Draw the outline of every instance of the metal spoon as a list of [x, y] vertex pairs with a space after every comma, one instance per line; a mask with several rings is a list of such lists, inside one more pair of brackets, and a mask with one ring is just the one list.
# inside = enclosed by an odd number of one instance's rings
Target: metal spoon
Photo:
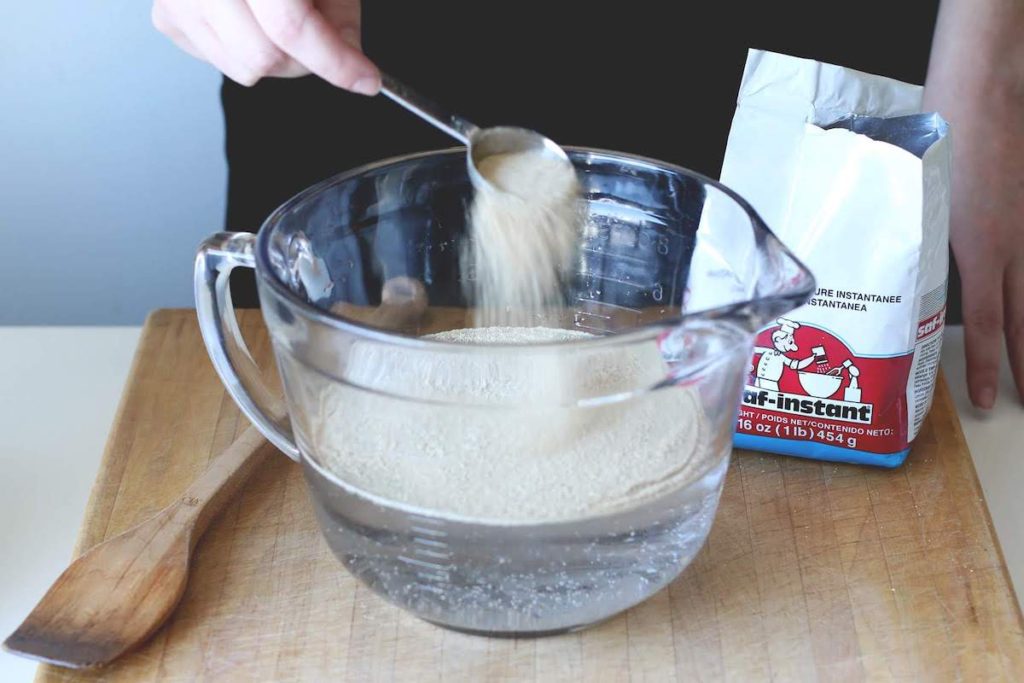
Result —
[[528, 129], [504, 126], [481, 128], [460, 116], [447, 111], [387, 74], [382, 74], [382, 93], [395, 102], [467, 145], [467, 164], [471, 180], [476, 187], [489, 186], [490, 182], [479, 170], [481, 162], [488, 157], [499, 154], [535, 151], [545, 156], [571, 164], [567, 155], [561, 147], [548, 138]]

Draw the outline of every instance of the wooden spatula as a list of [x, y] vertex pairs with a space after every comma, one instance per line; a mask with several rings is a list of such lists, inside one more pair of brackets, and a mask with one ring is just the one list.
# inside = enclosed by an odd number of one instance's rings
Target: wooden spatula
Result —
[[17, 630], [3, 644], [14, 653], [66, 667], [85, 668], [103, 665], [144, 642], [165, 621], [181, 599], [186, 585], [192, 551], [208, 525], [273, 448], [254, 427], [249, 427], [231, 446], [213, 460], [206, 471], [187, 489], [183, 496], [149, 520], [90, 549], [67, 568]]

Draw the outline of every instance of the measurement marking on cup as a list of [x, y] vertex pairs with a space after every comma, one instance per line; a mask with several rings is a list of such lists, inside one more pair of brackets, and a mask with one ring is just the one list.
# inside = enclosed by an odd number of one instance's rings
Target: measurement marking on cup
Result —
[[617, 277], [610, 275], [593, 275], [592, 279], [607, 283], [614, 283], [626, 287], [630, 287], [634, 289], [644, 289], [650, 285], [632, 280], [628, 276], [624, 277]]
[[417, 537], [413, 537], [412, 542], [415, 543], [432, 547], [443, 548], [447, 548], [448, 544], [444, 542], [430, 539], [426, 539]]
[[450, 558], [450, 554], [424, 549], [426, 548], [417, 548], [419, 547], [413, 549], [415, 554], [433, 558], [446, 560]]
[[[580, 313], [601, 317], [610, 317], [612, 314], [625, 312], [639, 315], [640, 311], [636, 308], [595, 300], [584, 296], [580, 296], [576, 299], [581, 309]], [[638, 285], [630, 285], [636, 287], [641, 287]]]
[[574, 313], [574, 326], [579, 329], [600, 334], [608, 331], [615, 320], [626, 320], [631, 315], [638, 323], [640, 318], [640, 312], [634, 308], [596, 301], [581, 296], [577, 298], [578, 308]]
[[442, 572], [447, 571], [448, 567], [445, 565], [409, 557], [400, 554], [397, 559], [408, 564], [430, 570], [434, 570]]
[[[621, 261], [630, 261], [639, 264], [646, 265], [647, 263], [646, 258], [631, 255], [626, 253], [614, 253], [614, 259]], [[600, 258], [603, 258], [607, 255], [603, 251], [592, 248], [584, 248], [580, 250], [584, 253], [589, 253], [594, 254]]]
[[412, 531], [437, 538], [442, 538], [447, 536], [446, 532], [439, 530], [420, 527], [414, 526], [409, 526]]
[[449, 580], [450, 576], [448, 566], [426, 561], [399, 555], [398, 557], [399, 561], [418, 569], [414, 574], [419, 578], [428, 582], [445, 582]]

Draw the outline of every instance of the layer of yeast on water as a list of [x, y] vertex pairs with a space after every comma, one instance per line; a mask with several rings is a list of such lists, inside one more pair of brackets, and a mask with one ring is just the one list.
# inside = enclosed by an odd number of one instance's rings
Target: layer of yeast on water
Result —
[[[628, 510], [679, 489], [706, 467], [710, 436], [698, 397], [693, 389], [674, 387], [644, 392], [666, 376], [668, 370], [655, 344], [597, 346], [557, 344], [591, 338], [584, 332], [538, 327], [490, 327], [448, 331], [430, 337], [453, 344], [423, 348], [360, 342], [352, 348], [342, 384], [329, 383], [322, 391], [310, 450], [348, 488], [386, 504], [457, 519], [501, 525], [564, 521]], [[603, 397], [611, 400], [580, 408], [577, 403]]]
[[536, 324], [546, 310], [563, 302], [563, 281], [571, 268], [581, 229], [580, 186], [572, 165], [538, 151], [491, 155], [480, 161], [477, 169], [490, 184], [476, 189], [470, 212], [471, 243], [467, 260], [473, 265], [476, 314], [475, 324], [480, 327]]

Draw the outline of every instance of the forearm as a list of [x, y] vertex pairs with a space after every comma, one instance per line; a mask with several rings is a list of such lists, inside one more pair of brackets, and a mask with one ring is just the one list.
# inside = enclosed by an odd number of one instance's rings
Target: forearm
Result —
[[[1024, 187], [1024, 0], [942, 0], [925, 89], [924, 109], [937, 111], [951, 123], [954, 167], [951, 238], [960, 269], [991, 266], [991, 257], [982, 257], [982, 251], [994, 256], [1012, 247], [1022, 233], [1003, 224], [1020, 209], [1016, 199]], [[978, 313], [978, 309], [965, 304], [965, 319]], [[994, 328], [1002, 322], [993, 319], [984, 321], [987, 327]]]
[[954, 107], [947, 115], [954, 118], [958, 107], [980, 106], [996, 110], [1024, 108], [1024, 3], [1020, 0], [942, 0], [932, 48], [925, 93], [925, 108]]
[[925, 89], [924, 109], [937, 111], [951, 123], [954, 160], [954, 190], [950, 234], [962, 268], [980, 264], [968, 263], [965, 240], [981, 239], [983, 248], [992, 251], [1008, 248], [1022, 233], [1004, 228], [996, 230], [988, 227], [1015, 214], [1019, 205], [1007, 203], [1024, 189], [1024, 0], [942, 0]]
[[802, 359], [798, 361], [791, 361], [791, 368], [795, 370], [802, 370], [806, 368], [812, 364], [816, 360], [816, 356], [812, 356]]

